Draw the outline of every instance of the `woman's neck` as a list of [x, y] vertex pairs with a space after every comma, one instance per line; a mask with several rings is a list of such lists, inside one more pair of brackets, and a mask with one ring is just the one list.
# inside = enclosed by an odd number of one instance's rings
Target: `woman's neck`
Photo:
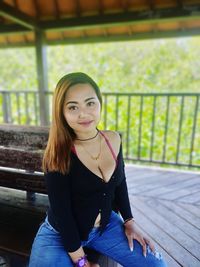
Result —
[[98, 137], [99, 131], [98, 129], [94, 129], [96, 130], [91, 132], [85, 133], [78, 133], [76, 139], [77, 141], [81, 142], [85, 142], [94, 140]]

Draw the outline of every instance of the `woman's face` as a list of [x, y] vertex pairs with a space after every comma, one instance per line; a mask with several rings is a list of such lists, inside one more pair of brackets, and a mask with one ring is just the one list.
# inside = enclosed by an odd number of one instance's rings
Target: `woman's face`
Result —
[[67, 91], [65, 97], [63, 109], [63, 113], [66, 120], [69, 126], [73, 129], [76, 134], [90, 132], [94, 131], [100, 120], [101, 106], [98, 98], [93, 88], [90, 84], [77, 84], [70, 87]]

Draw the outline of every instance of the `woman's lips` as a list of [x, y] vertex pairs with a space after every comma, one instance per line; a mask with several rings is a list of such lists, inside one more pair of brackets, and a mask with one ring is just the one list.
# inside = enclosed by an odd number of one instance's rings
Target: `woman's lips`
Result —
[[90, 125], [93, 121], [87, 121], [83, 122], [79, 122], [80, 125], [86, 126]]

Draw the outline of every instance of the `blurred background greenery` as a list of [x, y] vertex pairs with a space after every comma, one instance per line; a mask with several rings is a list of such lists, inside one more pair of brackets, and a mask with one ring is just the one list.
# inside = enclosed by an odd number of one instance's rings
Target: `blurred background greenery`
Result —
[[[139, 93], [200, 93], [200, 37], [152, 40], [76, 45], [51, 46], [47, 48], [48, 58], [48, 83], [49, 91], [53, 91], [58, 80], [65, 74], [69, 72], [80, 71], [87, 73], [99, 84], [102, 92]], [[184, 107], [181, 112], [182, 96], [170, 96], [169, 114], [167, 116], [167, 96], [160, 96], [156, 98], [156, 104], [154, 128], [152, 124], [154, 113], [153, 109], [155, 100], [153, 96], [145, 96], [141, 113], [141, 97], [132, 96], [129, 107], [129, 96], [120, 96], [116, 103], [116, 96], [112, 95], [107, 97], [106, 112], [103, 105], [103, 118], [100, 128], [105, 128], [105, 122], [107, 129], [116, 130], [122, 133], [124, 141], [124, 153], [127, 158], [134, 158], [158, 160], [188, 164], [191, 159], [194, 165], [200, 165], [200, 125], [199, 106], [197, 111], [196, 124], [194, 133], [195, 110], [198, 102], [196, 96], [188, 96], [184, 98]], [[34, 48], [0, 49], [0, 90], [37, 91], [36, 57]], [[27, 95], [27, 100], [20, 92], [19, 96], [13, 93], [10, 97], [12, 116], [12, 123], [27, 124], [27, 115], [29, 124], [34, 125], [39, 124], [39, 104], [33, 94]], [[0, 111], [1, 122], [3, 119], [3, 107]], [[49, 99], [50, 108], [52, 96], [50, 94]], [[1, 96], [0, 105], [4, 104]], [[168, 124], [166, 133], [166, 122]], [[51, 121], [51, 111], [49, 115]], [[142, 121], [140, 117], [142, 112]], [[104, 115], [106, 113], [106, 121]]]
[[[191, 37], [189, 38], [165, 39], [155, 40], [135, 41], [108, 43], [54, 46], [48, 47], [48, 76], [49, 90], [53, 91], [58, 80], [66, 73], [76, 71], [82, 71], [87, 73], [93, 77], [101, 87], [102, 91], [107, 92], [200, 92], [200, 37]], [[0, 90], [37, 90], [36, 58], [34, 48], [13, 48], [11, 49], [0, 49]]]

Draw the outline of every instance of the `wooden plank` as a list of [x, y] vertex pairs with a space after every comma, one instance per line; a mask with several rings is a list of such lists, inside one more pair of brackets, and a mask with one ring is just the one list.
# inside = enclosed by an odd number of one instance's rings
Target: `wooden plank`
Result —
[[25, 147], [28, 149], [33, 148], [34, 150], [41, 149], [45, 149], [48, 138], [48, 135], [49, 127], [26, 126], [7, 124], [0, 124], [0, 146], [17, 147]]
[[[149, 219], [144, 213], [137, 209], [136, 209], [134, 205], [132, 205], [132, 208], [134, 216], [135, 216], [137, 225], [141, 228], [144, 233], [152, 239], [155, 245], [156, 249], [158, 249], [163, 255], [165, 260], [169, 267], [178, 267], [178, 266], [182, 267], [182, 265], [174, 258], [170, 254], [168, 249], [166, 249], [168, 245], [168, 241], [170, 240], [171, 241], [167, 235], [161, 231], [159, 227], [150, 220]], [[174, 241], [172, 240], [172, 242], [176, 242]]]
[[26, 191], [19, 190], [2, 187], [0, 187], [0, 203], [6, 205], [9, 209], [9, 206], [13, 207], [17, 207], [19, 208], [28, 210], [32, 212], [45, 212], [48, 208], [49, 205], [48, 196], [44, 194], [35, 193], [36, 197], [34, 201], [31, 201], [27, 200], [26, 193]]
[[[143, 217], [143, 224], [149, 233], [155, 237], [160, 245], [167, 250], [170, 255], [180, 264], [185, 267], [197, 267], [200, 262], [195, 256], [191, 255], [189, 251], [182, 246], [183, 245], [178, 242], [183, 241], [185, 246], [187, 246], [187, 240], [182, 239], [177, 242], [176, 238], [180, 238], [176, 235], [181, 232], [177, 227], [167, 222], [165, 218], [160, 215], [158, 215], [156, 211], [145, 204], [142, 200], [142, 198], [138, 198], [131, 196], [131, 203], [134, 203], [134, 213], [136, 216], [139, 215], [137, 211], [139, 210], [141, 212], [145, 215], [145, 220]], [[153, 225], [149, 223], [152, 221]], [[167, 234], [169, 230], [170, 234]], [[140, 226], [141, 224], [142, 222], [140, 222]], [[148, 226], [151, 225], [151, 227]]]
[[152, 208], [153, 208], [160, 214], [168, 221], [173, 225], [174, 225], [180, 229], [187, 235], [192, 239], [199, 243], [200, 243], [200, 230], [195, 227], [176, 214], [168, 208], [166, 206], [162, 205], [162, 200], [159, 200], [151, 198], [152, 199], [149, 199], [145, 202]]
[[[194, 203], [196, 202], [194, 196], [195, 198], [196, 193], [200, 191], [200, 185], [195, 185], [197, 186], [190, 186], [186, 188], [182, 189], [175, 189], [169, 193], [160, 195], [160, 198], [168, 200], [184, 201], [190, 203], [188, 202]], [[200, 195], [200, 194], [196, 194], [199, 195]], [[190, 202], [189, 200], [190, 198]]]
[[[169, 267], [177, 267], [181, 266], [171, 257], [172, 256], [168, 254], [166, 250], [165, 250], [158, 244], [154, 238], [154, 237], [151, 236], [147, 233], [145, 228], [143, 228], [136, 222], [137, 227], [145, 234], [145, 236], [149, 238], [153, 241], [156, 248], [162, 255], [168, 266]], [[141, 221], [138, 222], [141, 224]]]
[[168, 184], [163, 184], [160, 182], [158, 182], [158, 185], [160, 185], [159, 191], [158, 189], [159, 188], [154, 186], [154, 188], [148, 192], [145, 192], [145, 195], [148, 196], [164, 196], [164, 194], [170, 193], [177, 189], [179, 190], [187, 187], [188, 186], [197, 182], [200, 180], [200, 176], [194, 177], [188, 174], [188, 175], [183, 178], [179, 179]]
[[0, 211], [1, 215], [0, 222], [1, 227], [0, 228], [0, 237], [1, 235], [0, 244], [0, 249], [5, 250], [5, 249], [13, 253], [24, 256], [28, 256], [30, 251], [31, 246], [35, 235], [40, 223], [44, 217], [45, 214], [40, 212], [32, 212], [28, 210], [17, 207], [8, 206], [0, 203]]
[[133, 179], [132, 184], [131, 186], [130, 184], [130, 188], [133, 188], [135, 193], [139, 194], [142, 193], [149, 194], [149, 192], [153, 191], [153, 194], [156, 190], [158, 195], [160, 191], [158, 190], [161, 186], [163, 188], [166, 186], [170, 185], [179, 184], [182, 180], [182, 182], [188, 179], [187, 177], [183, 178], [179, 175], [177, 174], [172, 176], [174, 177], [172, 178], [171, 174], [165, 174], [160, 173], [157, 177], [152, 177], [147, 179], [143, 181], [141, 180], [139, 185], [135, 186], [135, 182]]
[[198, 217], [200, 217], [200, 205], [195, 205], [183, 203], [178, 202], [180, 203], [176, 203], [181, 207], [185, 209], [183, 210], [186, 210], [191, 213]]
[[33, 173], [20, 172], [16, 172], [13, 170], [4, 170], [0, 169], [0, 186], [24, 190], [34, 192], [42, 193], [46, 193], [46, 189], [45, 185], [44, 178], [43, 174]]
[[179, 201], [192, 204], [198, 203], [200, 200], [200, 191], [198, 188], [197, 192], [193, 192], [192, 194], [179, 198]]
[[12, 253], [7, 253], [9, 252], [0, 250], [0, 255], [5, 259], [6, 263], [6, 264], [7, 265], [3, 266], [0, 265], [1, 267], [25, 267], [29, 266], [27, 264], [27, 257], [17, 255]]
[[[199, 255], [200, 247], [200, 243], [199, 243], [190, 237], [183, 231], [178, 228], [178, 226], [172, 223], [171, 224], [169, 220], [167, 220], [168, 215], [163, 217], [158, 211], [157, 206], [157, 200], [155, 206], [150, 206], [148, 200], [145, 198], [140, 198], [140, 203], [139, 202], [140, 208], [144, 211], [149, 212], [151, 213], [151, 217], [152, 219], [156, 219], [156, 223], [158, 223], [163, 226], [162, 227], [163, 231], [165, 231], [168, 235], [172, 237], [176, 237], [176, 241], [183, 247], [190, 252], [190, 254], [197, 258], [200, 262], [200, 253]], [[200, 237], [199, 233], [197, 237]], [[137, 200], [136, 200], [138, 204], [139, 201]]]
[[0, 166], [4, 167], [20, 169], [23, 169], [31, 171], [41, 171], [42, 161], [42, 155], [43, 151], [24, 150], [23, 148], [19, 149], [15, 148], [12, 148], [0, 147]]
[[151, 172], [150, 170], [138, 173], [135, 174], [134, 170], [133, 169], [131, 174], [131, 171], [128, 176], [127, 174], [127, 178], [134, 180], [134, 183], [139, 184], [150, 183], [155, 179], [160, 181], [161, 177], [165, 178], [164, 177], [169, 175], [169, 177], [171, 177], [169, 173], [165, 172], [157, 171], [153, 171]]
[[188, 222], [192, 225], [196, 227], [198, 229], [200, 229], [200, 218], [196, 216], [190, 212], [186, 210], [182, 207], [178, 205], [177, 205], [171, 201], [163, 200], [162, 203], [164, 205], [174, 212], [176, 214]]
[[1, 253], [0, 255], [0, 266], [3, 267], [7, 267], [7, 263], [5, 258], [1, 256]]

